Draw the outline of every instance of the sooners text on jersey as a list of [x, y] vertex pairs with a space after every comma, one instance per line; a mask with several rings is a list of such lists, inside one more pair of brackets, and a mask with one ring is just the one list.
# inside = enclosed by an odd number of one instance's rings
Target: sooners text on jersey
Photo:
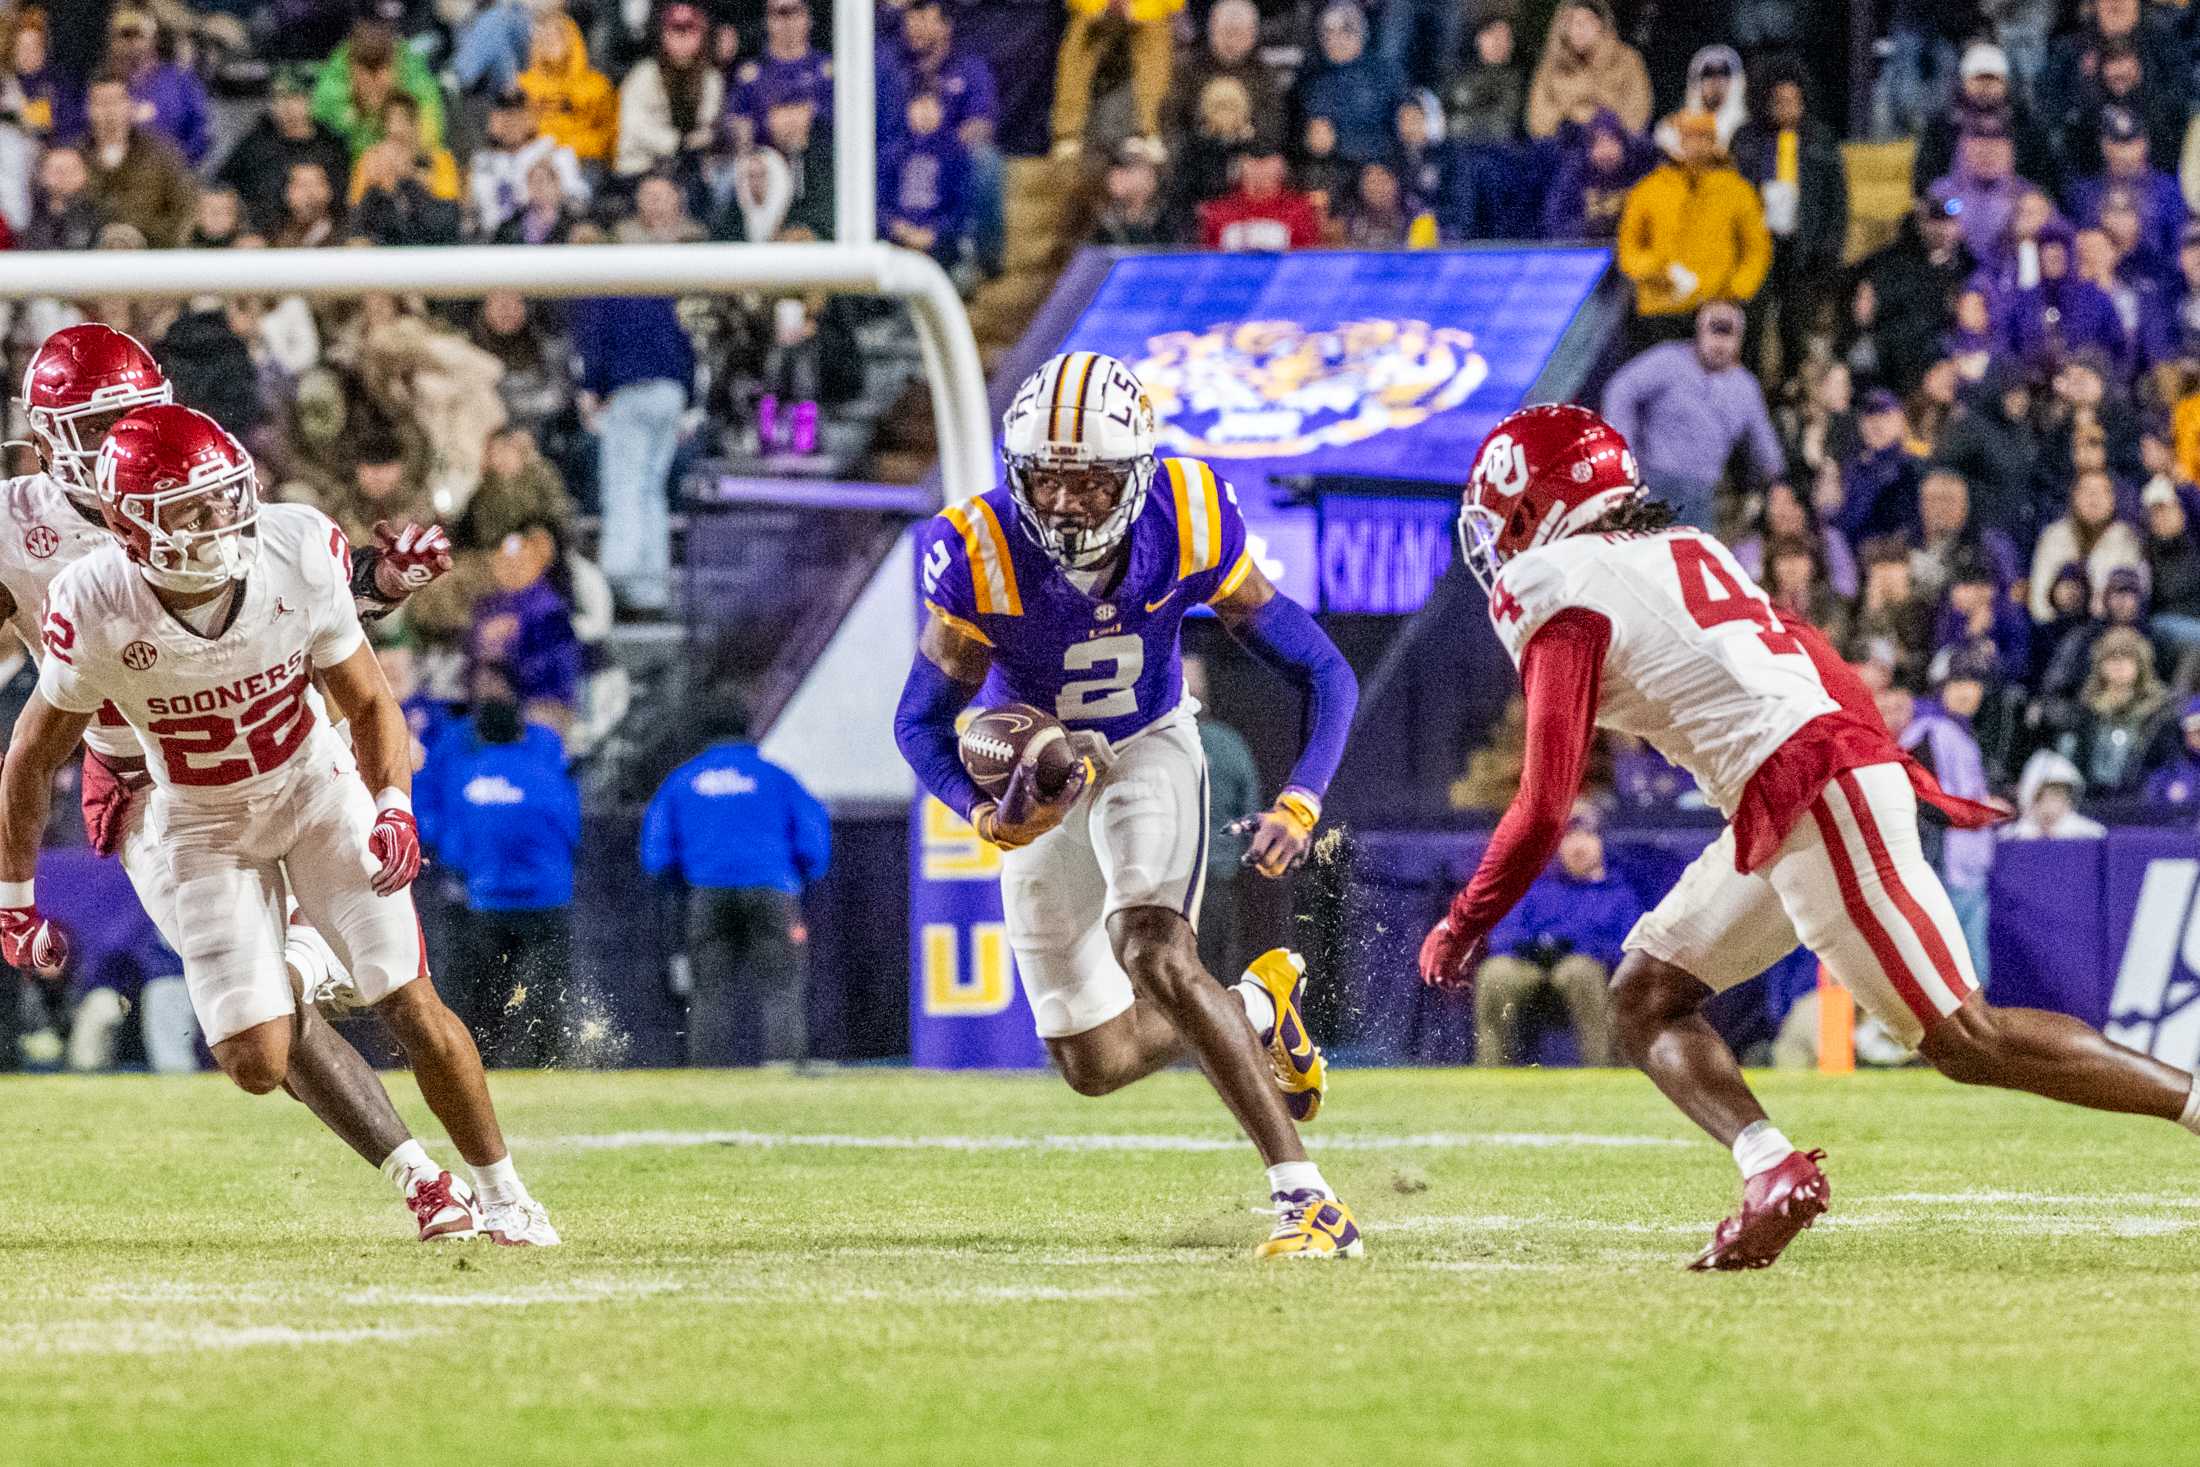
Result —
[[349, 766], [349, 752], [316, 711], [311, 672], [349, 658], [365, 641], [348, 585], [348, 546], [336, 526], [317, 510], [297, 505], [267, 505], [258, 520], [259, 555], [241, 590], [242, 604], [219, 636], [202, 636], [169, 612], [118, 543], [111, 541], [78, 560], [50, 587], [42, 629], [46, 651], [39, 686], [47, 701], [67, 711], [91, 713], [108, 700], [141, 736], [154, 780], [171, 796], [218, 801], [253, 793], [288, 768], [303, 749], [339, 770]]

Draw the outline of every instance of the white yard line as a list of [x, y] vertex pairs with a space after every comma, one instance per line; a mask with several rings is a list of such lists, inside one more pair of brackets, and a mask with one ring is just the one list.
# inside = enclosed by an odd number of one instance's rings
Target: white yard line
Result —
[[437, 1332], [424, 1328], [385, 1326], [306, 1329], [274, 1324], [217, 1325], [208, 1323], [179, 1325], [139, 1321], [78, 1321], [29, 1327], [19, 1326], [0, 1329], [0, 1356], [129, 1355], [218, 1352], [252, 1348], [345, 1345], [402, 1341]]
[[[790, 1133], [743, 1130], [642, 1130], [514, 1139], [521, 1149], [609, 1150], [725, 1146], [765, 1149], [796, 1148], [985, 1152], [1001, 1151], [1233, 1152], [1245, 1150], [1247, 1143], [1239, 1137], [1150, 1134], [963, 1135], [862, 1135], [835, 1133]], [[1678, 1138], [1635, 1135], [1509, 1132], [1491, 1133], [1434, 1132], [1400, 1136], [1308, 1136], [1309, 1149], [1327, 1151], [1361, 1151], [1586, 1148], [1678, 1148], [1694, 1144]]]
[[1373, 1234], [1426, 1232], [1509, 1233], [1534, 1232], [1553, 1239], [1579, 1233], [1648, 1234], [1696, 1234], [1705, 1228], [1697, 1223], [1660, 1223], [1587, 1219], [1547, 1214], [1529, 1215], [1489, 1214], [1449, 1215], [1437, 1214], [1362, 1221], [1363, 1228]]
[[1943, 1192], [1914, 1192], [1890, 1194], [1883, 1200], [1932, 1206], [1969, 1206], [2015, 1204], [2093, 1209], [2135, 1207], [2200, 1209], [2200, 1197], [2185, 1194], [2139, 1193], [2076, 1194], [1997, 1190]]
[[673, 1280], [569, 1280], [556, 1284], [478, 1292], [452, 1291], [400, 1290], [377, 1286], [336, 1294], [336, 1301], [351, 1307], [462, 1308], [513, 1308], [637, 1301], [646, 1298], [691, 1292], [692, 1284]]

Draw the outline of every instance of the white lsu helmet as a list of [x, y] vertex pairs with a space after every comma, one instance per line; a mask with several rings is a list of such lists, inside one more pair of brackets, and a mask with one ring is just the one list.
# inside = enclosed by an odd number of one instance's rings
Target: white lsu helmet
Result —
[[[1003, 419], [1003, 452], [1008, 484], [1026, 534], [1059, 565], [1075, 571], [1097, 567], [1118, 547], [1141, 512], [1155, 472], [1156, 420], [1151, 401], [1139, 380], [1122, 361], [1101, 353], [1078, 351], [1054, 356], [1023, 382]], [[1027, 477], [1033, 470], [1111, 469], [1118, 474], [1120, 490], [1116, 504], [1100, 524], [1090, 529], [1064, 529], [1049, 523], [1032, 500]]]

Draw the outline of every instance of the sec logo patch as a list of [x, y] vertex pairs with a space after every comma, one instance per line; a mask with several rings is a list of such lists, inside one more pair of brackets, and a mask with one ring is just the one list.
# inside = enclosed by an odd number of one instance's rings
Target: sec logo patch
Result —
[[49, 526], [39, 525], [31, 528], [26, 532], [24, 540], [25, 549], [33, 558], [43, 559], [51, 557], [59, 549], [60, 539], [58, 532]]
[[130, 643], [121, 651], [121, 660], [126, 667], [133, 671], [143, 671], [149, 668], [157, 661], [158, 653], [155, 647], [146, 641], [138, 640]]

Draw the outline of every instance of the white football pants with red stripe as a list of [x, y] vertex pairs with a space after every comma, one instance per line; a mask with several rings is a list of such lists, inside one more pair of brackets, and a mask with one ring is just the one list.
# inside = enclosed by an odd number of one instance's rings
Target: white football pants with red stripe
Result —
[[1843, 773], [1829, 783], [1771, 860], [1754, 873], [1736, 872], [1731, 826], [1690, 866], [1676, 886], [1631, 932], [1624, 946], [1680, 967], [1719, 992], [1746, 981], [1785, 957], [1799, 943], [1810, 948], [1861, 1006], [1910, 1047], [1977, 988], [1973, 962], [1946, 889], [1920, 849], [1915, 796], [1903, 766], [1889, 762]]

